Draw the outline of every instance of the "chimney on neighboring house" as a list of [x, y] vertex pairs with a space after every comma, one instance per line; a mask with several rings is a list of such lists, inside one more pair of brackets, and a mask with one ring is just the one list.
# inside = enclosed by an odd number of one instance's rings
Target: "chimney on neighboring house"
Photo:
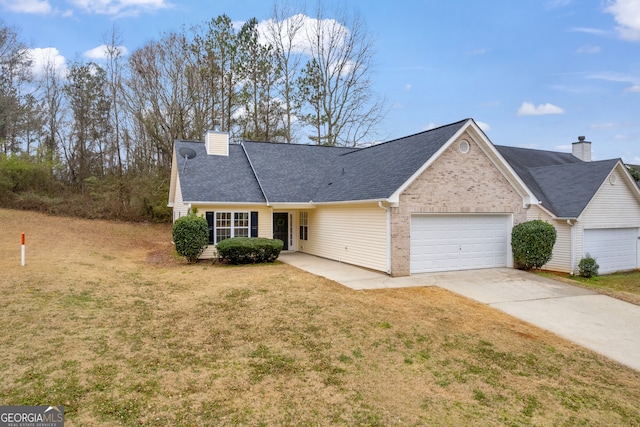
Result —
[[572, 154], [576, 157], [583, 161], [587, 162], [591, 162], [591, 142], [585, 140], [585, 136], [578, 136], [578, 142], [572, 143]]
[[229, 134], [226, 132], [222, 132], [215, 130], [210, 130], [205, 133], [204, 139], [206, 148], [207, 155], [229, 156]]

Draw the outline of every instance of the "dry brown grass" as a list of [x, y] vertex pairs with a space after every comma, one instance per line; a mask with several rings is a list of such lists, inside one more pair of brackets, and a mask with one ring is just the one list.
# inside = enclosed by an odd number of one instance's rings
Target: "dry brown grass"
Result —
[[[0, 340], [1, 404], [65, 404], [68, 426], [333, 425], [389, 426], [398, 425], [640, 425], [640, 374], [509, 316], [436, 287], [356, 292], [283, 264], [239, 267], [216, 266], [206, 263], [187, 265], [172, 254], [169, 226], [128, 224], [50, 217], [34, 213], [0, 210]], [[20, 267], [20, 234], [27, 232], [27, 267]]]

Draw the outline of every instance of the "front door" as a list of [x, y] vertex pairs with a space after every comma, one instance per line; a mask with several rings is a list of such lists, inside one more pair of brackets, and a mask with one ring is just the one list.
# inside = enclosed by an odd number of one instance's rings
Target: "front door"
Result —
[[283, 250], [288, 250], [288, 213], [273, 213], [273, 238], [276, 239], [282, 240], [284, 244], [283, 246]]

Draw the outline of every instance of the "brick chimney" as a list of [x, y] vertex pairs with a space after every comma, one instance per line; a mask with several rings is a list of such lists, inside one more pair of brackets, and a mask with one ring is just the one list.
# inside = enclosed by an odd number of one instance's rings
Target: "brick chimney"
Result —
[[206, 148], [207, 155], [229, 156], [229, 135], [227, 132], [223, 132], [210, 130], [205, 133], [204, 139]]
[[591, 162], [591, 142], [585, 140], [585, 136], [578, 136], [578, 142], [572, 143], [572, 154], [579, 159], [586, 162]]

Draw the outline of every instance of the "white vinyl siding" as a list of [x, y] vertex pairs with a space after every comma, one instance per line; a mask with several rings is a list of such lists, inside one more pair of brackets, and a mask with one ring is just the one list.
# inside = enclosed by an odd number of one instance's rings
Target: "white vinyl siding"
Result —
[[175, 190], [173, 205], [173, 222], [179, 218], [188, 214], [188, 205], [184, 204], [182, 196], [180, 183], [179, 178], [175, 178], [177, 179], [177, 184]]
[[543, 220], [553, 225], [556, 230], [556, 242], [553, 248], [552, 257], [549, 262], [542, 267], [543, 269], [567, 273], [572, 273], [571, 263], [572, 251], [572, 227], [568, 224], [566, 220], [553, 220], [550, 215], [536, 206], [531, 206], [527, 212], [527, 221], [536, 220]]
[[640, 202], [636, 198], [616, 167], [613, 173], [615, 176], [615, 184], [611, 185], [609, 179], [605, 181], [585, 210], [581, 218], [581, 222], [584, 227], [589, 229], [596, 228], [635, 228], [640, 227]]
[[385, 272], [387, 267], [386, 256], [387, 252], [386, 239], [386, 211], [374, 204], [370, 205], [319, 206], [308, 211], [308, 241], [298, 241], [300, 251], [314, 255]]
[[[613, 186], [609, 178], [604, 182], [583, 213], [577, 225], [579, 228], [576, 234], [576, 253], [575, 264], [576, 268], [585, 251], [583, 236], [586, 230], [603, 229], [640, 229], [640, 203], [620, 172], [618, 166], [611, 174], [615, 176]], [[636, 269], [639, 263], [636, 258]]]
[[510, 215], [462, 215], [452, 214], [450, 215], [412, 215], [411, 220], [411, 273], [418, 273], [500, 267], [505, 267], [509, 264], [508, 260], [511, 224], [512, 220]]

